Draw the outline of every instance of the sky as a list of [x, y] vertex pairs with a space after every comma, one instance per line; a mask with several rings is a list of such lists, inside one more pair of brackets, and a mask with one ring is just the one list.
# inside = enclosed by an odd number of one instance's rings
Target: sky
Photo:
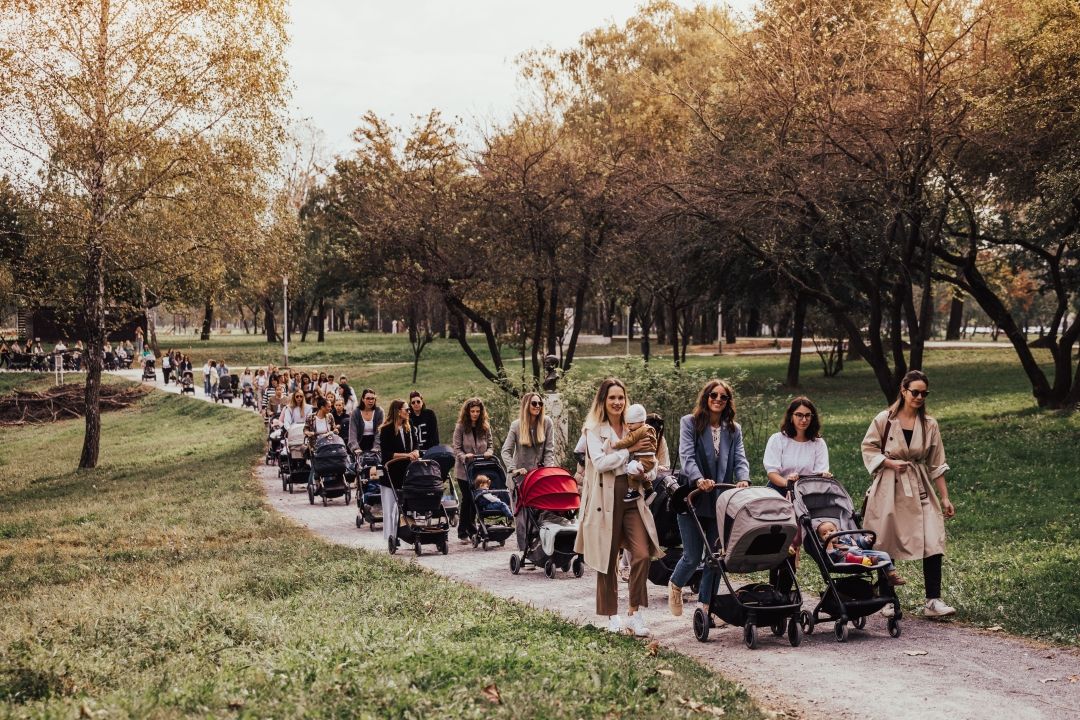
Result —
[[[613, 22], [621, 23], [634, 14], [640, 0], [292, 0], [289, 59], [294, 87], [294, 117], [308, 120], [324, 133], [325, 149], [336, 153], [351, 147], [350, 135], [368, 109], [399, 126], [409, 127], [412, 117], [438, 107], [447, 118], [460, 117], [468, 127], [506, 119], [525, 94], [513, 60], [523, 51], [545, 47], [565, 48], [573, 46], [584, 32]], [[752, 0], [730, 0], [731, 7], [745, 13]], [[677, 0], [683, 6], [695, 4], [690, 0]]]

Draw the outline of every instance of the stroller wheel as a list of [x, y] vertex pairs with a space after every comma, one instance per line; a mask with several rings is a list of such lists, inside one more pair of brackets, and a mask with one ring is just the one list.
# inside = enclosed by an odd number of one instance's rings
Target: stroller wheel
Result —
[[510, 570], [512, 574], [517, 575], [520, 573], [521, 567], [521, 563], [517, 553], [512, 553], [509, 560]]
[[346, 505], [352, 504], [351, 503], [351, 492], [350, 490], [346, 490], [345, 495], [345, 501]]
[[554, 579], [556, 570], [555, 565], [551, 560], [548, 560], [544, 566], [545, 575], [550, 579]]
[[437, 547], [440, 553], [444, 555], [448, 554], [448, 541], [443, 541], [438, 543]]
[[842, 621], [837, 621], [834, 626], [834, 636], [837, 641], [842, 643], [847, 641], [849, 633], [848, 625]]
[[695, 637], [699, 642], [707, 642], [709, 635], [710, 623], [703, 610], [700, 607], [695, 610], [693, 618], [693, 629]]
[[887, 624], [889, 635], [894, 638], [899, 638], [901, 634], [901, 628], [900, 621], [894, 617], [888, 619]]
[[374, 520], [373, 521], [369, 523], [369, 531], [374, 533], [376, 529]]
[[452, 516], [451, 516], [449, 520], [449, 523], [450, 527], [457, 527], [458, 523], [458, 519], [456, 514]]
[[362, 518], [359, 514], [356, 517], [356, 526], [358, 529], [363, 527], [364, 523]]
[[803, 630], [797, 618], [794, 616], [789, 620], [787, 630], [789, 642], [792, 647], [797, 647], [801, 644], [803, 636]]
[[756, 649], [757, 645], [757, 635], [755, 626], [749, 623], [744, 626], [743, 637], [744, 643], [748, 649]]
[[396, 537], [392, 536], [388, 538], [388, 550], [391, 555], [395, 554], [397, 550], [397, 541]]
[[485, 552], [489, 550], [488, 542], [485, 539], [481, 544], [482, 548]]
[[862, 616], [852, 621], [853, 627], [859, 630], [864, 629], [866, 624], [866, 617]]
[[314, 505], [314, 487], [309, 483], [307, 487], [307, 491], [309, 500], [309, 504]]
[[772, 624], [770, 629], [774, 636], [779, 637], [783, 635], [785, 630], [785, 625], [783, 621], [777, 621]]
[[803, 609], [799, 615], [799, 622], [805, 634], [809, 635], [814, 633], [815, 621], [812, 613]]
[[498, 542], [500, 548], [505, 546], [505, 540], [502, 540]]
[[422, 553], [422, 546], [420, 541], [416, 540], [414, 543], [414, 551], [417, 556], [420, 556]]
[[572, 567], [571, 565], [572, 572], [575, 578], [579, 578], [583, 576], [584, 572], [584, 566], [582, 558], [580, 556], [576, 556], [572, 562]]

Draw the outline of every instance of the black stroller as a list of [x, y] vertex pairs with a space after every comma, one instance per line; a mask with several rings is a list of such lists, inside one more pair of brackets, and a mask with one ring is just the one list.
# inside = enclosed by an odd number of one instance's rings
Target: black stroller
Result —
[[[444, 556], [448, 553], [448, 540], [449, 522], [441, 501], [444, 488], [444, 478], [437, 462], [422, 459], [413, 461], [407, 466], [400, 488], [392, 482], [388, 483], [394, 493], [397, 505], [398, 519], [395, 533], [388, 538], [388, 550], [393, 555], [402, 543], [412, 544], [416, 555], [422, 555], [422, 544], [435, 545]], [[387, 464], [388, 474], [392, 477], [396, 474], [390, 471], [391, 462]]]
[[[799, 479], [794, 485], [794, 508], [803, 532], [803, 545], [818, 567], [827, 587], [813, 611], [802, 611], [800, 618], [805, 633], [812, 633], [817, 622], [824, 620], [834, 621], [834, 636], [838, 642], [846, 642], [848, 635], [848, 622], [859, 631], [865, 627], [866, 617], [889, 605], [893, 607], [894, 615], [887, 620], [888, 633], [895, 638], [900, 637], [902, 612], [899, 601], [887, 578], [883, 561], [871, 566], [852, 563], [835, 563], [826, 550], [827, 543], [833, 539], [858, 534], [876, 539], [875, 533], [859, 528], [860, 517], [855, 513], [852, 500], [837, 479], [816, 476]], [[839, 529], [822, 539], [817, 536], [817, 526], [827, 519]], [[871, 582], [876, 573], [877, 581]]]
[[242, 390], [241, 397], [242, 407], [248, 407], [256, 410], [255, 395], [255, 389], [250, 385], [245, 385]]
[[141, 379], [144, 381], [148, 380], [152, 381], [156, 381], [155, 359], [151, 358], [147, 358], [143, 364], [143, 369]]
[[[480, 510], [481, 494], [491, 494], [510, 507], [512, 503], [511, 495], [507, 488], [506, 475], [501, 463], [494, 458], [477, 457], [466, 465], [466, 475], [475, 509], [473, 526], [468, 531], [474, 548], [482, 546], [485, 551], [489, 549], [489, 543], [497, 543], [500, 547], [504, 546], [507, 539], [516, 532], [514, 520], [499, 512], [485, 512]], [[478, 491], [475, 486], [475, 479], [482, 474], [491, 480], [489, 490]]]
[[347, 478], [348, 466], [348, 452], [342, 438], [334, 433], [326, 433], [316, 438], [314, 448], [311, 452], [311, 469], [307, 483], [307, 491], [310, 504], [314, 504], [316, 495], [321, 497], [324, 506], [328, 505], [328, 500], [344, 496], [346, 506], [351, 503], [351, 488]]
[[185, 370], [181, 380], [181, 394], [189, 393], [193, 395], [195, 394], [195, 389], [193, 373], [191, 370]]
[[219, 376], [219, 380], [216, 387], [215, 402], [227, 402], [232, 403], [234, 396], [230, 377], [227, 375]]
[[[797, 533], [794, 509], [787, 499], [768, 488], [741, 488], [717, 483], [723, 490], [716, 502], [716, 521], [718, 525], [718, 547], [708, 549], [704, 562], [715, 570], [709, 611], [731, 625], [743, 627], [743, 641], [750, 650], [757, 647], [757, 625], [769, 626], [775, 636], [782, 636], [786, 629], [791, 646], [796, 647], [801, 644], [803, 632], [799, 621], [802, 599], [788, 551]], [[734, 589], [728, 574], [772, 570], [785, 563], [792, 576], [794, 589], [785, 593], [766, 583], [753, 583]], [[707, 641], [711, 624], [709, 616], [699, 607], [695, 611], [693, 621], [695, 637], [702, 642]], [[691, 508], [690, 514], [704, 540], [706, 536], [697, 515]], [[725, 582], [729, 593], [718, 594], [720, 578]], [[687, 498], [687, 504], [692, 508], [690, 501], [698, 491], [694, 489]]]
[[285, 441], [285, 431], [281, 424], [280, 420], [274, 419], [269, 425], [267, 448], [265, 463], [268, 465], [274, 465], [278, 463]]
[[358, 476], [357, 499], [358, 513], [356, 519], [356, 526], [360, 528], [367, 524], [373, 533], [376, 529], [376, 525], [383, 522], [381, 491], [381, 483], [385, 482], [386, 473], [383, 467], [381, 456], [374, 452], [366, 452], [361, 455], [358, 464]]
[[286, 443], [282, 446], [279, 458], [279, 474], [282, 480], [282, 489], [292, 494], [294, 485], [306, 485], [310, 477], [311, 469], [307, 459], [306, 450], [306, 438], [304, 434], [305, 423], [296, 423], [284, 430]]
[[[678, 513], [677, 502], [673, 497], [679, 486], [676, 476], [669, 475], [658, 479], [654, 483], [655, 496], [650, 506], [661, 549], [664, 555], [651, 561], [648, 577], [653, 584], [666, 588], [677, 565], [683, 555], [682, 540], [676, 517]], [[687, 585], [696, 593], [699, 586], [703, 567], [699, 565]]]
[[452, 448], [447, 445], [438, 445], [430, 448], [422, 453], [422, 459], [435, 461], [439, 466], [450, 489], [451, 494], [443, 496], [441, 501], [446, 512], [451, 527], [456, 527], [459, 521], [459, 501], [457, 497], [453, 473], [455, 462], [455, 456]]

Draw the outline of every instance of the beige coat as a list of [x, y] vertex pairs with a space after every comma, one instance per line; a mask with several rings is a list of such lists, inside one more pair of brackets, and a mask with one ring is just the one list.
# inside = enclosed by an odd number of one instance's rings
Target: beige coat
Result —
[[[624, 502], [622, 497], [616, 498], [614, 491], [616, 477], [625, 473], [625, 467], [629, 459], [629, 451], [611, 448], [618, 439], [608, 423], [603, 423], [596, 427], [585, 431], [586, 445], [585, 471], [582, 492], [579, 528], [574, 551], [583, 554], [585, 563], [598, 572], [607, 574], [613, 531], [613, 515], [615, 504]], [[658, 557], [661, 552], [652, 515], [645, 504], [643, 495], [637, 499], [636, 505], [642, 518], [649, 537], [651, 557]], [[646, 475], [647, 479], [654, 480], [655, 471]]]
[[[862, 442], [862, 453], [865, 466], [874, 477], [867, 499], [864, 527], [877, 533], [875, 548], [888, 552], [894, 560], [921, 559], [945, 552], [944, 518], [939, 501], [932, 482], [948, 470], [938, 424], [933, 418], [926, 417], [924, 433], [923, 423], [916, 421], [910, 446], [905, 440], [899, 420], [895, 417], [889, 425], [888, 438], [883, 438], [889, 418], [887, 409], [874, 418]], [[911, 462], [908, 471], [900, 474], [883, 466], [886, 458]]]

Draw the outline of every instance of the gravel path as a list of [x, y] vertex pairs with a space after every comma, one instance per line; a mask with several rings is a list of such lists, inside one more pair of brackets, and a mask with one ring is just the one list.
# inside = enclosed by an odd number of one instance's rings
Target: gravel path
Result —
[[[889, 638], [882, 617], [871, 616], [864, 631], [852, 630], [847, 644], [836, 643], [830, 625], [822, 626], [797, 649], [766, 631], [759, 635], [759, 648], [751, 652], [743, 646], [740, 628], [715, 629], [706, 644], [695, 641], [691, 628], [691, 611], [678, 618], [669, 615], [665, 588], [649, 585], [651, 604], [647, 617], [654, 638], [663, 646], [696, 658], [727, 677], [739, 680], [764, 707], [790, 717], [865, 720], [895, 720], [1008, 718], [1012, 720], [1063, 720], [1080, 718], [1080, 653], [951, 623], [927, 621], [905, 615], [902, 637]], [[405, 545], [396, 557], [500, 596], [555, 612], [578, 624], [599, 623], [594, 611], [594, 574], [589, 569], [581, 580], [561, 573], [552, 581], [539, 570], [526, 570], [516, 577], [507, 568], [513, 539], [507, 547], [486, 551], [459, 544], [452, 528], [450, 554], [442, 557], [429, 545], [419, 558]], [[309, 504], [306, 493], [283, 493], [276, 468], [260, 465], [254, 470], [272, 507], [326, 541], [386, 554], [381, 533], [355, 527], [356, 507], [337, 499], [327, 507]]]

